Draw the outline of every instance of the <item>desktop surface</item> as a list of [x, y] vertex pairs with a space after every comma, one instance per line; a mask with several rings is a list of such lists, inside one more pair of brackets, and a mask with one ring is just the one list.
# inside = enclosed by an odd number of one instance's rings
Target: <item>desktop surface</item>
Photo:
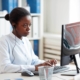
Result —
[[[35, 76], [37, 75], [31, 76], [33, 77], [25, 76], [21, 76], [21, 73], [2, 73], [4, 74], [0, 74], [0, 80], [10, 79], [11, 80], [15, 80], [19, 78], [20, 80], [20, 78], [24, 80], [40, 80], [39, 75]], [[63, 73], [61, 72], [62, 73], [57, 73], [52, 75], [52, 80], [76, 80], [72, 78], [74, 78], [74, 76], [70, 76], [60, 75]], [[73, 65], [69, 65], [67, 66], [71, 68], [69, 69], [75, 69], [75, 66]]]
[[79, 74], [75, 76], [74, 79], [75, 80], [80, 80], [80, 74]]
[[[40, 80], [39, 76], [35, 76], [31, 77], [27, 76], [21, 76], [21, 73], [6, 73], [4, 74], [0, 74], [0, 80], [4, 80], [8, 79], [13, 80], [19, 79], [26, 80]], [[73, 76], [62, 76], [59, 74], [55, 74], [52, 76], [52, 80], [73, 80]]]

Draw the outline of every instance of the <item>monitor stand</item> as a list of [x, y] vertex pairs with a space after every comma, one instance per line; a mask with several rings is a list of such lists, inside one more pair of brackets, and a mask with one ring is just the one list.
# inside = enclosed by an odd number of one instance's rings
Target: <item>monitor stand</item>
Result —
[[80, 58], [79, 54], [75, 54], [77, 55], [73, 55], [73, 59], [76, 67], [76, 70], [69, 70], [62, 73], [61, 74], [61, 75], [68, 76], [74, 76], [78, 74], [79, 74], [80, 70]]

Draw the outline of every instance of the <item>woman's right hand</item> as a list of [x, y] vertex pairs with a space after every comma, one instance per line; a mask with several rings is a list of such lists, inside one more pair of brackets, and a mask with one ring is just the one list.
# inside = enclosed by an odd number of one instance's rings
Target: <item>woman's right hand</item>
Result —
[[[52, 64], [48, 61], [45, 62], [37, 65], [35, 65], [35, 71], [38, 71], [38, 67], [41, 66], [53, 66], [53, 64]], [[55, 62], [54, 64], [56, 64]]]

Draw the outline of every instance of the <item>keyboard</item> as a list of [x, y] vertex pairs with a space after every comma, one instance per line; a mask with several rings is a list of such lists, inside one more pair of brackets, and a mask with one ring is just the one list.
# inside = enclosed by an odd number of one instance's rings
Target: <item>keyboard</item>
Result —
[[53, 74], [61, 72], [68, 70], [69, 70], [69, 67], [65, 66], [55, 66], [53, 72]]
[[[54, 74], [65, 71], [69, 70], [69, 67], [65, 66], [55, 66], [53, 70], [53, 74]], [[38, 71], [31, 71], [35, 74], [33, 75], [39, 75]]]

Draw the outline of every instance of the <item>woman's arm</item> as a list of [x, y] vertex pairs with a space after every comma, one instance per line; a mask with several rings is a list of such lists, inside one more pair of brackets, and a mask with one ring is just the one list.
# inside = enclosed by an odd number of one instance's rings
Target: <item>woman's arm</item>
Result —
[[27, 69], [33, 71], [35, 70], [35, 66], [33, 65], [22, 65], [12, 64], [10, 58], [9, 50], [9, 46], [7, 42], [5, 41], [7, 40], [0, 40], [0, 73], [9, 72], [21, 72]]

